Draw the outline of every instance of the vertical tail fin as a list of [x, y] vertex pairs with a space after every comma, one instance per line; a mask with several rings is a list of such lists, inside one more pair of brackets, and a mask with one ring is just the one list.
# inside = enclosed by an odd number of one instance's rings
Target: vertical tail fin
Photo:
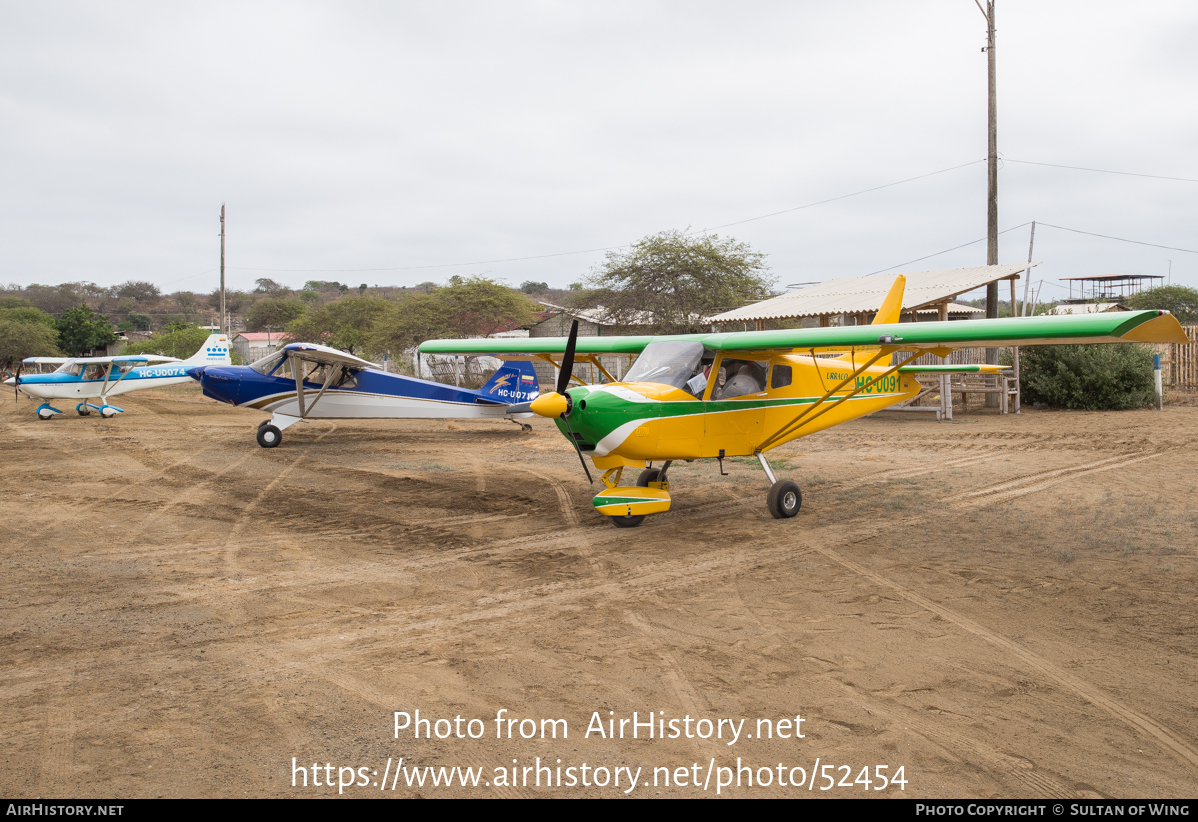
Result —
[[905, 287], [905, 275], [898, 275], [888, 294], [877, 313], [872, 323], [874, 325], [898, 323], [900, 318]]
[[531, 361], [507, 361], [494, 373], [489, 381], [479, 391], [484, 399], [512, 404], [527, 402], [539, 396], [539, 384]]
[[228, 334], [211, 334], [196, 353], [183, 362], [188, 365], [196, 366], [201, 365], [230, 365], [231, 361]]

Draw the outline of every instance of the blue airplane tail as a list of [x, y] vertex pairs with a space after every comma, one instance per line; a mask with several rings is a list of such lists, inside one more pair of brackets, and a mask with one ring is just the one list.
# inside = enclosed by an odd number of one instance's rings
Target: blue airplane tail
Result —
[[539, 385], [536, 374], [531, 362], [514, 360], [505, 362], [479, 391], [480, 399], [508, 404], [516, 404], [530, 401], [539, 395]]

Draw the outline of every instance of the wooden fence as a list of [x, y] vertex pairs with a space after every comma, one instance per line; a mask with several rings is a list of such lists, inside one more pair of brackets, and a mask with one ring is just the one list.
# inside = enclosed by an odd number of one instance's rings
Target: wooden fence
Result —
[[1198, 390], [1198, 326], [1182, 326], [1189, 340], [1188, 344], [1159, 344], [1153, 346], [1154, 350], [1162, 356], [1162, 380], [1167, 386], [1189, 390]]

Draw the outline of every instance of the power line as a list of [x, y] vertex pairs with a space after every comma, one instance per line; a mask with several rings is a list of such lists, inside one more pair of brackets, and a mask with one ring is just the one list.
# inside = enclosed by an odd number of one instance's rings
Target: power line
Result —
[[715, 226], [705, 230], [713, 230], [742, 224], [797, 211], [832, 202], [929, 177], [977, 164], [987, 160], [981, 159], [959, 165], [910, 178], [819, 201], [796, 207], [770, 213], [755, 217]]
[[1176, 181], [1180, 181], [1198, 183], [1198, 179], [1183, 178], [1167, 176], [1137, 173], [1081, 167], [1066, 165], [1045, 163], [1030, 161], [1017, 160], [1003, 157], [1001, 161], [1006, 162], [1061, 168], [1127, 176], [1133, 176]]
[[[629, 246], [626, 244], [615, 246], [560, 253], [437, 265], [376, 268], [338, 269], [290, 269], [229, 267], [234, 270], [303, 273], [342, 273], [421, 270], [541, 259], [616, 250]], [[798, 211], [945, 173], [986, 161], [981, 159], [936, 171], [799, 206], [707, 228], [701, 231], [716, 230]], [[696, 231], [687, 233], [701, 233]]]
[[[986, 241], [988, 237], [983, 237], [960, 245], [919, 258], [876, 271], [872, 272], [864, 276], [870, 276], [921, 261], [969, 246], [977, 243]], [[999, 232], [1000, 235], [1031, 224], [1030, 221], [1012, 227]]]
[[1196, 250], [1168, 246], [1123, 238], [1092, 232], [1090, 232], [1038, 222], [1038, 225], [1050, 227], [1071, 232], [1136, 244], [1164, 249], [1198, 254]]

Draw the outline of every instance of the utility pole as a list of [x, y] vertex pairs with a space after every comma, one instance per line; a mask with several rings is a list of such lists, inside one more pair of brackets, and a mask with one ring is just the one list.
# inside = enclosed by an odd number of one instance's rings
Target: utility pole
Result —
[[[995, 0], [986, 0], [985, 9], [979, 0], [974, 0], [987, 20], [987, 45], [983, 48], [988, 58], [988, 113], [987, 204], [987, 266], [998, 265], [998, 206], [996, 70], [994, 10]], [[998, 285], [996, 281], [987, 284], [986, 319], [998, 318]], [[999, 351], [995, 347], [986, 350], [986, 361], [990, 364], [997, 364]], [[997, 407], [999, 403], [998, 395], [985, 394], [985, 407]]]

